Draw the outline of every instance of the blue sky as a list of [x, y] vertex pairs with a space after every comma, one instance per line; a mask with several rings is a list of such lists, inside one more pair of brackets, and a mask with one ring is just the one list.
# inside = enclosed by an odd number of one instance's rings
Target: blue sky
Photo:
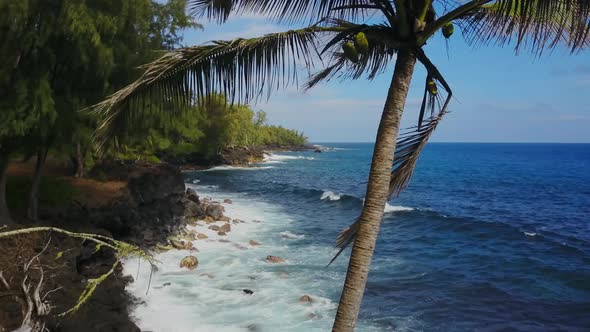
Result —
[[[458, 30], [449, 42], [448, 57], [444, 39], [440, 36], [426, 45], [426, 51], [452, 87], [455, 97], [450, 106], [451, 112], [440, 125], [431, 141], [444, 142], [590, 142], [590, 107], [587, 101], [590, 94], [590, 50], [571, 55], [566, 49], [558, 49], [539, 57], [532, 56], [523, 49], [517, 56], [510, 45], [503, 48], [488, 46], [474, 48], [467, 46]], [[254, 109], [267, 111], [270, 122], [294, 129], [303, 130], [312, 142], [373, 142], [392, 72], [391, 68], [373, 81], [361, 80], [350, 82], [332, 81], [305, 92], [295, 86], [274, 94], [268, 102], [264, 100], [252, 105]], [[201, 44], [213, 40], [260, 36], [266, 33], [288, 30], [288, 27], [275, 24], [262, 17], [246, 16], [232, 18], [224, 25], [204, 21], [205, 31], [193, 30], [185, 32], [185, 45]], [[404, 116], [403, 126], [408, 127], [415, 124], [420, 103], [425, 72], [418, 63]], [[300, 75], [299, 82], [305, 82], [305, 75]]]

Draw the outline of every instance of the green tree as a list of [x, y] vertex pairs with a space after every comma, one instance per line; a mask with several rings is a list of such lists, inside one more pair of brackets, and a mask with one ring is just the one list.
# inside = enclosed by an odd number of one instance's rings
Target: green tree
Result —
[[0, 19], [0, 35], [2, 42], [0, 57], [3, 64], [0, 70], [0, 120], [2, 124], [0, 131], [0, 219], [10, 220], [10, 216], [5, 201], [6, 168], [11, 154], [17, 150], [29, 155], [36, 155], [37, 160], [30, 193], [28, 215], [29, 219], [37, 219], [39, 187], [46, 158], [50, 149], [58, 147], [72, 155], [76, 165], [76, 176], [82, 176], [86, 157], [90, 151], [92, 129], [95, 122], [88, 114], [81, 114], [79, 110], [95, 103], [109, 93], [129, 82], [140, 74], [136, 67], [157, 57], [158, 51], [180, 46], [183, 28], [199, 26], [185, 13], [186, 0], [171, 0], [166, 3], [150, 0], [114, 0], [98, 1], [70, 0], [0, 0], [0, 10], [5, 14]]
[[[239, 1], [215, 0], [192, 0], [192, 6], [198, 14], [223, 22], [233, 13], [257, 13], [277, 21], [295, 25], [307, 19], [317, 23], [307, 27], [255, 38], [225, 41], [175, 50], [150, 63], [139, 79], [95, 107], [112, 119], [98, 133], [98, 139], [105, 141], [116, 134], [106, 129], [125, 119], [115, 116], [131, 111], [134, 104], [157, 92], [164, 99], [179, 98], [195, 92], [197, 99], [204, 99], [209, 92], [220, 90], [230, 98], [245, 101], [294, 82], [298, 62], [309, 66], [317, 60], [316, 49], [329, 63], [325, 68], [311, 78], [305, 87], [309, 88], [336, 75], [345, 79], [372, 78], [385, 71], [389, 62], [396, 62], [377, 134], [363, 210], [357, 222], [339, 235], [338, 242], [341, 247], [354, 241], [349, 266], [333, 329], [337, 331], [353, 331], [356, 322], [386, 201], [397, 194], [407, 185], [419, 155], [426, 142], [447, 110], [452, 90], [422, 48], [438, 32], [450, 39], [457, 23], [470, 43], [493, 42], [501, 45], [512, 42], [517, 48], [526, 44], [535, 54], [563, 44], [575, 51], [588, 45], [590, 23], [590, 2], [583, 0], [472, 0], [464, 2], [441, 0], [312, 0], [290, 1], [249, 0]], [[400, 123], [415, 65], [418, 60], [426, 69], [424, 96], [416, 130], [398, 137]], [[439, 104], [436, 100], [444, 95], [445, 100]], [[432, 116], [425, 116], [428, 109]]]

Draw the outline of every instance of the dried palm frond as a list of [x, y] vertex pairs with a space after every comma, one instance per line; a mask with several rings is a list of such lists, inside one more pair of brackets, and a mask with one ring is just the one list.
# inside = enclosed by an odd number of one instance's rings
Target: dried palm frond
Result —
[[[422, 105], [421, 114], [423, 114], [427, 103], [431, 104], [431, 112], [434, 111], [434, 107], [438, 106], [439, 111], [436, 115], [432, 114], [425, 122], [421, 119], [418, 125], [401, 134], [397, 139], [396, 150], [394, 155], [393, 166], [389, 186], [389, 199], [396, 197], [408, 184], [414, 171], [418, 159], [424, 147], [442, 119], [448, 112], [447, 108], [453, 93], [447, 83], [438, 70], [426, 56], [423, 51], [417, 50], [417, 59], [426, 67], [428, 74], [427, 74], [424, 97]], [[354, 223], [340, 232], [337, 237], [336, 242], [336, 246], [340, 249], [328, 265], [329, 266], [356, 237], [359, 227], [360, 218]], [[447, 93], [444, 103], [441, 101], [439, 93], [433, 94], [428, 82], [440, 83]]]
[[[397, 141], [393, 164], [393, 170], [391, 176], [389, 190], [389, 199], [396, 197], [408, 184], [414, 171], [417, 160], [424, 147], [442, 119], [448, 112], [448, 105], [452, 96], [452, 90], [438, 70], [428, 58], [422, 50], [417, 50], [417, 59], [426, 67], [428, 73], [426, 80], [425, 92], [420, 114], [423, 116], [425, 104], [430, 103], [431, 115], [424, 127], [421, 118], [417, 126], [399, 136]], [[442, 103], [436, 85], [434, 88], [435, 94], [429, 85], [432, 81], [435, 85], [440, 82], [447, 94], [445, 101]], [[434, 116], [434, 106], [438, 106], [439, 112]]]

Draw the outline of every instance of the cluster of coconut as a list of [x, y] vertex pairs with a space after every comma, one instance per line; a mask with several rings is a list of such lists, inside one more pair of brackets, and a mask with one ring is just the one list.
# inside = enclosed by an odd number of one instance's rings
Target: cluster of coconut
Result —
[[369, 44], [368, 40], [363, 32], [360, 32], [353, 36], [352, 41], [347, 41], [342, 44], [342, 49], [346, 57], [351, 61], [355, 63], [358, 62], [360, 54], [367, 54], [369, 50]]

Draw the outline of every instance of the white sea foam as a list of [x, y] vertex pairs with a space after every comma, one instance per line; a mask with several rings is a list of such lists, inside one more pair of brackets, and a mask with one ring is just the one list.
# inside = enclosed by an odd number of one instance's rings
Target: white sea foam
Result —
[[264, 163], [272, 164], [275, 163], [283, 163], [290, 160], [313, 160], [316, 158], [312, 157], [300, 156], [284, 155], [269, 153], [271, 154], [264, 154]]
[[537, 236], [537, 233], [533, 232], [524, 232], [523, 231], [524, 235], [533, 237]]
[[342, 195], [340, 194], [338, 194], [332, 191], [327, 190], [323, 192], [320, 198], [322, 200], [336, 201], [341, 199]]
[[289, 231], [282, 231], [284, 232], [280, 232], [281, 237], [291, 239], [301, 239], [305, 238], [305, 235], [301, 234], [296, 234]]
[[[253, 199], [243, 194], [224, 193], [216, 186], [186, 184], [201, 196], [220, 201], [228, 197], [234, 203], [224, 205], [228, 216], [246, 221], [245, 223], [231, 224], [231, 231], [225, 236], [220, 236], [201, 221], [187, 228], [207, 235], [209, 239], [192, 241], [199, 252], [173, 250], [155, 255], [159, 262], [157, 271], [153, 274], [148, 295], [146, 295], [150, 272], [148, 264], [142, 263], [139, 272], [136, 259], [124, 263], [124, 273], [134, 276], [135, 281], [125, 288], [140, 301], [133, 309], [132, 316], [141, 330], [157, 332], [244, 332], [255, 328], [260, 331], [282, 331], [293, 332], [330, 330], [336, 307], [335, 301], [338, 297], [344, 274], [335, 272], [335, 267], [327, 271], [323, 269], [334, 253], [332, 246], [306, 245], [305, 250], [295, 249], [296, 241], [286, 241], [285, 237], [299, 240], [303, 235], [287, 229], [297, 224], [295, 219], [277, 206]], [[197, 270], [189, 271], [181, 269], [178, 264], [183, 257], [193, 254], [199, 259]], [[264, 261], [267, 255], [281, 256], [287, 263], [271, 264]], [[360, 320], [357, 331], [380, 331], [379, 327], [372, 327]], [[307, 294], [313, 298], [313, 303], [299, 303], [298, 299]], [[263, 244], [259, 246], [251, 246], [248, 240], [257, 240]], [[336, 263], [336, 267], [341, 263], [340, 269], [344, 269], [345, 259]], [[243, 289], [253, 290], [253, 295], [244, 294]]]
[[389, 213], [405, 211], [412, 211], [415, 209], [413, 208], [401, 206], [393, 206], [388, 203], [387, 202], [384, 209], [384, 213]]
[[225, 166], [220, 166], [214, 167], [203, 171], [212, 171], [231, 170], [261, 170], [275, 168], [272, 166], [235, 166], [223, 165]]

